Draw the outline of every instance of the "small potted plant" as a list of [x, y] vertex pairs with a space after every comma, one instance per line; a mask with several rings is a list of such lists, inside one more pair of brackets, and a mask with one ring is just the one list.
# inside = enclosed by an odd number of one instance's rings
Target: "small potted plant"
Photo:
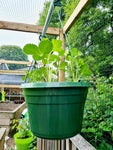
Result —
[[13, 120], [13, 125], [14, 123], [13, 130], [15, 127], [18, 131], [14, 136], [14, 138], [17, 150], [30, 150], [29, 147], [31, 143], [33, 138], [33, 134], [32, 134], [29, 126], [28, 119], [26, 118], [22, 118], [24, 119], [17, 120]]
[[[23, 52], [33, 57], [34, 61], [39, 61], [44, 65], [26, 74], [26, 81], [30, 83], [25, 83], [21, 85], [25, 98], [27, 104], [30, 123], [31, 130], [33, 134], [37, 136], [42, 138], [53, 139], [63, 139], [71, 137], [75, 135], [80, 132], [82, 125], [82, 121], [84, 106], [88, 90], [89, 84], [81, 81], [75, 82], [82, 76], [90, 74], [90, 72], [87, 65], [85, 65], [82, 59], [79, 59], [81, 53], [75, 49], [72, 50], [76, 56], [71, 56], [70, 49], [66, 56], [66, 52], [66, 51], [61, 48], [62, 44], [61, 40], [54, 40], [50, 41], [47, 39], [43, 39], [38, 46], [31, 44], [24, 45]], [[57, 78], [56, 78], [58, 69], [59, 70], [67, 71], [70, 77], [70, 82], [57, 82]], [[66, 62], [61, 62], [59, 66], [60, 56], [65, 56], [66, 58]], [[76, 68], [74, 63], [76, 60]]]

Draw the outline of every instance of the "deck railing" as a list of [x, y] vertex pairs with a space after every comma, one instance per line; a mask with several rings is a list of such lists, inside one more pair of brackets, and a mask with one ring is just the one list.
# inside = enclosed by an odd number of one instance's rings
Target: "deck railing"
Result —
[[50, 140], [42, 139], [38, 138], [37, 141], [37, 150], [97, 150], [89, 143], [79, 134], [74, 137], [69, 139], [63, 140]]

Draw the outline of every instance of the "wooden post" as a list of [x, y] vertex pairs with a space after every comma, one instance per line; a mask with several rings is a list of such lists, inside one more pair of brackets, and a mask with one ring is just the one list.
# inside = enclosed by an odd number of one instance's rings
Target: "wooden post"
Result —
[[37, 150], [66, 150], [66, 140], [50, 140], [37, 138]]
[[[58, 81], [60, 82], [64, 82], [65, 80], [65, 72], [60, 70], [59, 71], [59, 75], [58, 79], [59, 77]], [[60, 37], [59, 37], [62, 42], [62, 48], [65, 49], [65, 38], [63, 32], [63, 30], [60, 30]], [[59, 64], [63, 61], [65, 61], [65, 57], [63, 55], [62, 57], [61, 55]]]
[[81, 15], [85, 9], [91, 2], [93, 0], [80, 0], [80, 1], [75, 9], [72, 14], [67, 21], [64, 27], [64, 31], [67, 33], [73, 25], [78, 19], [78, 17], [79, 19]]

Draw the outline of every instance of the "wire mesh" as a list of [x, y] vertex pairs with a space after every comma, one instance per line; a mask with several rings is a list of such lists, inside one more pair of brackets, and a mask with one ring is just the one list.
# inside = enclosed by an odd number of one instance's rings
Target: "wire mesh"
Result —
[[[113, 0], [106, 1], [102, 0], [94, 0], [91, 4], [84, 12], [68, 33], [68, 37], [71, 47], [75, 47], [83, 53], [83, 57], [85, 61], [89, 66], [90, 70], [92, 71], [92, 75], [85, 80], [90, 81], [91, 85], [85, 107], [83, 126], [82, 132], [81, 134], [92, 144], [99, 150], [113, 150]], [[62, 12], [61, 18], [64, 25], [75, 8], [79, 1], [71, 0], [66, 0], [68, 1], [63, 1]], [[44, 9], [40, 11], [40, 18], [38, 24], [43, 26], [45, 21], [49, 6], [50, 3], [47, 0]], [[50, 26], [59, 27], [59, 23], [57, 14], [55, 10], [50, 23]], [[2, 6], [6, 7], [5, 1], [1, 1]], [[10, 10], [10, 16], [15, 13], [14, 10]], [[31, 11], [31, 8], [28, 9]], [[16, 8], [16, 4], [14, 7]], [[24, 16], [26, 17], [26, 13]]]

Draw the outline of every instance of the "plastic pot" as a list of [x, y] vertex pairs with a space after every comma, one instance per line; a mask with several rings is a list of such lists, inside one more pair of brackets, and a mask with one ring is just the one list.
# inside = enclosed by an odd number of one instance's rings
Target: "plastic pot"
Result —
[[29, 138], [25, 138], [23, 139], [19, 138], [20, 132], [18, 134], [17, 132], [14, 136], [15, 143], [16, 145], [16, 149], [19, 150], [30, 150], [29, 147], [33, 138], [33, 136], [27, 137]]
[[30, 123], [32, 133], [38, 137], [49, 139], [57, 139], [55, 140], [61, 139], [65, 139], [71, 137], [75, 135], [81, 131], [83, 114], [84, 106], [88, 90], [89, 85], [88, 83], [80, 82], [54, 82], [48, 83], [44, 82], [46, 83], [26, 83], [21, 85], [21, 88], [23, 88], [23, 90], [28, 109], [28, 111]]

